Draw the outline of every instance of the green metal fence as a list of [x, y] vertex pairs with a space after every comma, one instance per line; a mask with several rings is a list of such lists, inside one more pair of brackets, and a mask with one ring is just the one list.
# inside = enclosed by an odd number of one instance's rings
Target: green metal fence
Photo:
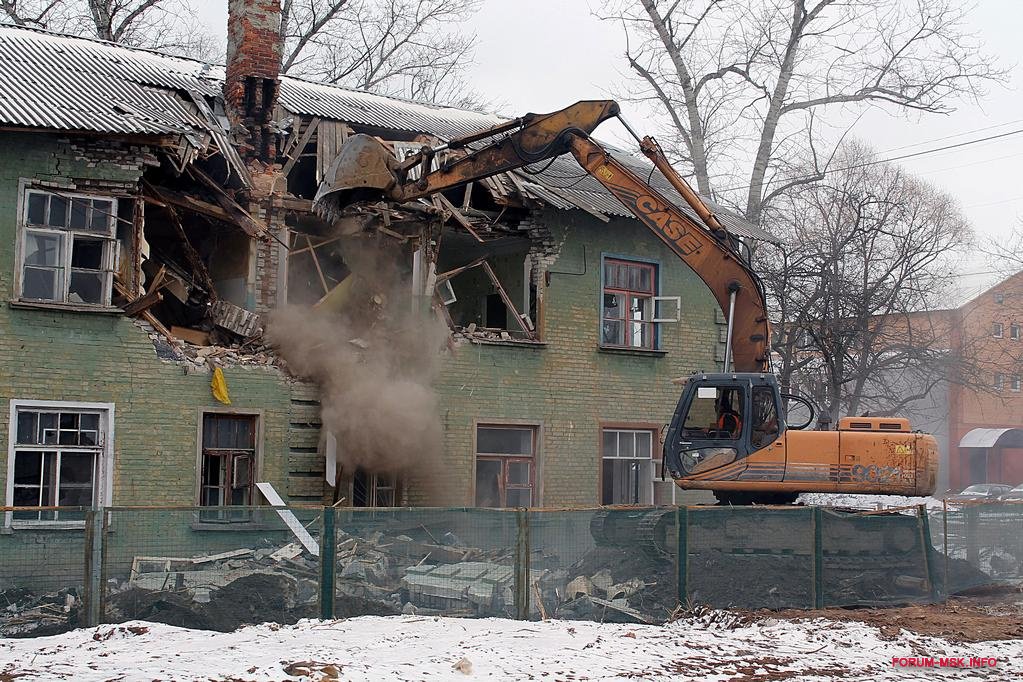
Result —
[[961, 590], [998, 581], [1023, 582], [1023, 504], [997, 504], [935, 509], [909, 508], [893, 512], [846, 513], [817, 507], [666, 507], [565, 510], [272, 508], [268, 507], [79, 509], [71, 522], [40, 525], [29, 509], [6, 509], [0, 540], [0, 636], [36, 636], [103, 622], [146, 620], [196, 628], [228, 631], [244, 624], [265, 622], [292, 623], [301, 618], [407, 614], [664, 623], [680, 604], [732, 608], [811, 608], [932, 602]]

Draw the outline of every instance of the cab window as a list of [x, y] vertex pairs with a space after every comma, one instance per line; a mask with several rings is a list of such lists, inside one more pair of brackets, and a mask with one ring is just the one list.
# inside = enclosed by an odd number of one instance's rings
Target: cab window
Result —
[[699, 438], [738, 439], [741, 435], [744, 416], [742, 413], [745, 407], [743, 389], [739, 387], [714, 387], [702, 386], [697, 388], [697, 393], [690, 403], [683, 425], [684, 436]]
[[778, 414], [774, 396], [774, 392], [771, 388], [763, 387], [753, 388], [752, 399], [752, 420], [751, 443], [754, 450], [765, 447], [775, 440], [779, 433]]

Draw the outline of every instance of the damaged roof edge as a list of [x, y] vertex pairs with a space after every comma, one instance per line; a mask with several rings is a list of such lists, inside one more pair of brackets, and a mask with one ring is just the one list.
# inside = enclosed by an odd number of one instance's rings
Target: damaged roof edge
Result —
[[[0, 98], [0, 126], [162, 137], [184, 137], [193, 150], [196, 144], [216, 147], [246, 188], [253, 182], [217, 119], [207, 107], [204, 97], [219, 97], [225, 67], [187, 58], [90, 39], [62, 35], [41, 29], [0, 25], [0, 78], [5, 84], [4, 98]], [[281, 77], [280, 108], [296, 116], [315, 116], [340, 122], [431, 135], [445, 141], [484, 130], [509, 119], [500, 116], [356, 90], [285, 75]], [[558, 163], [549, 172], [528, 176], [530, 198], [564, 209], [570, 206], [591, 213], [633, 218], [632, 214], [596, 182], [559, 186]], [[726, 226], [740, 236], [778, 243], [776, 237], [713, 203]], [[658, 172], [651, 175], [657, 189], [686, 213], [686, 205]], [[621, 159], [646, 171], [653, 168], [645, 159], [622, 153]], [[196, 132], [208, 139], [192, 138]]]

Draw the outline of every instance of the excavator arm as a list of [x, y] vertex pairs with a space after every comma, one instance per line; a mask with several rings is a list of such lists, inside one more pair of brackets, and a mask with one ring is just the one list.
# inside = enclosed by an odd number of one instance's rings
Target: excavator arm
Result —
[[[700, 277], [711, 291], [726, 317], [732, 321], [729, 344], [735, 372], [764, 372], [768, 367], [770, 333], [763, 290], [758, 279], [732, 245], [728, 233], [695, 192], [676, 173], [651, 137], [641, 140], [641, 147], [706, 225], [697, 223], [588, 136], [599, 123], [620, 113], [614, 101], [584, 101], [545, 116], [532, 114], [437, 147], [426, 147], [408, 159], [396, 160], [378, 140], [365, 134], [351, 137], [329, 169], [315, 202], [338, 202], [341, 195], [359, 196], [369, 190], [395, 201], [408, 201], [464, 185], [469, 182], [569, 153]], [[494, 136], [502, 137], [434, 170], [434, 158], [443, 150], [463, 148]], [[419, 179], [409, 180], [411, 171], [418, 167], [422, 170]]]

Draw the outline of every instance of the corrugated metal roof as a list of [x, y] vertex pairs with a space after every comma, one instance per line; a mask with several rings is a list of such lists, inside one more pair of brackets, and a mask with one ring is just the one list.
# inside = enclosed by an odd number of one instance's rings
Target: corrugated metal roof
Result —
[[[0, 25], [0, 125], [144, 135], [186, 134], [198, 145], [195, 133], [221, 135], [205, 112], [197, 112], [189, 93], [206, 97], [219, 97], [224, 76], [224, 67], [95, 40], [64, 36], [40, 30]], [[355, 124], [432, 135], [446, 140], [482, 130], [507, 120], [495, 115], [421, 103], [286, 76], [281, 78], [280, 105], [294, 114], [316, 116]], [[633, 217], [631, 213], [569, 156], [560, 157], [538, 174], [524, 168], [516, 173], [530, 182], [524, 187], [533, 198], [563, 210], [573, 206], [617, 216]], [[645, 158], [611, 150], [617, 159], [646, 179], [691, 218], [700, 220], [667, 181]], [[715, 207], [720, 220], [737, 235], [775, 242], [772, 236], [738, 216]]]

